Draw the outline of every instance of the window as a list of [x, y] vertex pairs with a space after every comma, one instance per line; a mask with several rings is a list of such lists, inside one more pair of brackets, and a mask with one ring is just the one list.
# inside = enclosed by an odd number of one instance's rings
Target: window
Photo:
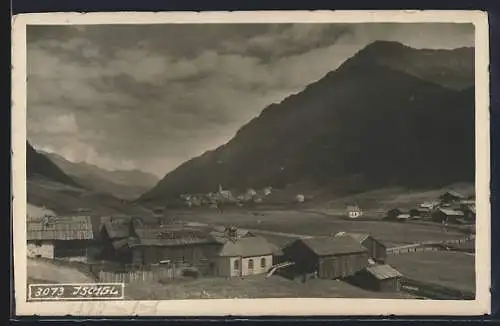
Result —
[[254, 262], [253, 259], [249, 259], [248, 262], [248, 266], [249, 270], [253, 270], [254, 266]]
[[261, 268], [265, 268], [266, 266], [266, 259], [265, 258], [261, 258]]
[[233, 265], [233, 269], [235, 270], [239, 270], [239, 260], [234, 260]]

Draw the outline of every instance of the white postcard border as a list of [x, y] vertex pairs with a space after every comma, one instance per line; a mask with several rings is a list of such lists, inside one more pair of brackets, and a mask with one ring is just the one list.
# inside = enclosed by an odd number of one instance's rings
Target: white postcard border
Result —
[[[12, 86], [12, 177], [15, 302], [15, 315], [61, 316], [65, 315], [86, 316], [259, 316], [341, 315], [478, 315], [490, 313], [490, 267], [491, 263], [490, 232], [490, 185], [489, 92], [489, 46], [487, 13], [479, 11], [426, 11], [405, 10], [401, 11], [303, 11], [233, 12], [168, 12], [156, 13], [134, 12], [96, 13], [41, 13], [16, 15], [12, 21]], [[331, 23], [401, 22], [406, 23], [445, 22], [470, 23], [475, 24], [476, 156], [476, 196], [478, 217], [476, 228], [476, 301], [448, 300], [374, 299], [339, 299], [335, 298], [321, 299], [298, 298], [282, 299], [236, 299], [190, 300], [78, 302], [26, 302], [27, 277], [26, 240], [26, 75], [26, 25], [113, 24], [207, 23], [287, 23], [291, 22]]]

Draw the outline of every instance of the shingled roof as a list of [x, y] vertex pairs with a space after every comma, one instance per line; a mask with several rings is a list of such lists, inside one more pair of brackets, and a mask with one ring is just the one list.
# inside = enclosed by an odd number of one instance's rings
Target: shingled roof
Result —
[[258, 236], [252, 236], [254, 237], [241, 238], [234, 241], [227, 241], [222, 247], [218, 254], [219, 256], [226, 257], [252, 257], [259, 256], [270, 255], [279, 251], [279, 249], [274, 245], [268, 242], [264, 237]]
[[385, 264], [386, 265], [375, 265], [367, 267], [366, 270], [368, 273], [372, 275], [379, 280], [383, 280], [397, 277], [401, 277], [403, 276], [400, 272], [389, 265]]
[[89, 240], [94, 239], [94, 230], [91, 216], [72, 216], [70, 217], [58, 217], [46, 218], [35, 220], [27, 220], [27, 240]]
[[311, 238], [303, 238], [296, 241], [301, 241], [312, 251], [319, 256], [326, 256], [343, 254], [356, 253], [366, 252], [368, 250], [355, 240], [350, 237], [315, 237]]

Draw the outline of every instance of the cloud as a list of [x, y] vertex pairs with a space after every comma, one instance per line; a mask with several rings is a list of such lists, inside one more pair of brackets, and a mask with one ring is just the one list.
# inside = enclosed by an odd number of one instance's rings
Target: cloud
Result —
[[299, 91], [337, 67], [346, 59], [370, 42], [379, 39], [395, 40], [418, 47], [457, 47], [473, 43], [473, 28], [450, 24], [445, 25], [341, 24], [287, 24], [187, 25], [174, 25], [29, 26], [27, 34], [28, 46], [28, 137], [35, 147], [50, 149], [74, 161], [85, 161], [108, 169], [139, 168], [161, 176], [185, 161], [229, 140], [243, 124], [259, 114], [265, 107]]

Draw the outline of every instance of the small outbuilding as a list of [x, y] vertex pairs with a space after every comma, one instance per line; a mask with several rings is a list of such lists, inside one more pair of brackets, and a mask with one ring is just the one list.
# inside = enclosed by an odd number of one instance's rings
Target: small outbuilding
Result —
[[294, 262], [293, 270], [295, 274], [302, 275], [306, 275], [314, 273], [320, 278], [327, 279], [332, 279], [348, 277], [355, 274], [368, 266], [369, 254], [367, 249], [358, 242], [350, 237], [316, 237], [312, 238], [304, 238], [296, 240], [283, 249], [284, 260]]
[[335, 235], [336, 237], [345, 236], [350, 237], [359, 243], [367, 249], [369, 254], [370, 258], [377, 262], [385, 262], [387, 256], [386, 247], [383, 243], [367, 233], [340, 232]]
[[389, 220], [396, 220], [398, 215], [404, 214], [403, 213], [403, 211], [401, 209], [397, 208], [393, 208], [387, 212], [387, 214], [386, 218]]
[[401, 287], [401, 281], [403, 276], [400, 272], [389, 265], [384, 264], [382, 265], [372, 265], [360, 272], [353, 278], [355, 284], [363, 288], [374, 291], [385, 292], [395, 292], [400, 291]]
[[447, 224], [448, 223], [459, 223], [459, 220], [464, 218], [464, 214], [462, 211], [450, 209], [448, 208], [439, 208], [433, 213], [432, 218], [434, 221]]

